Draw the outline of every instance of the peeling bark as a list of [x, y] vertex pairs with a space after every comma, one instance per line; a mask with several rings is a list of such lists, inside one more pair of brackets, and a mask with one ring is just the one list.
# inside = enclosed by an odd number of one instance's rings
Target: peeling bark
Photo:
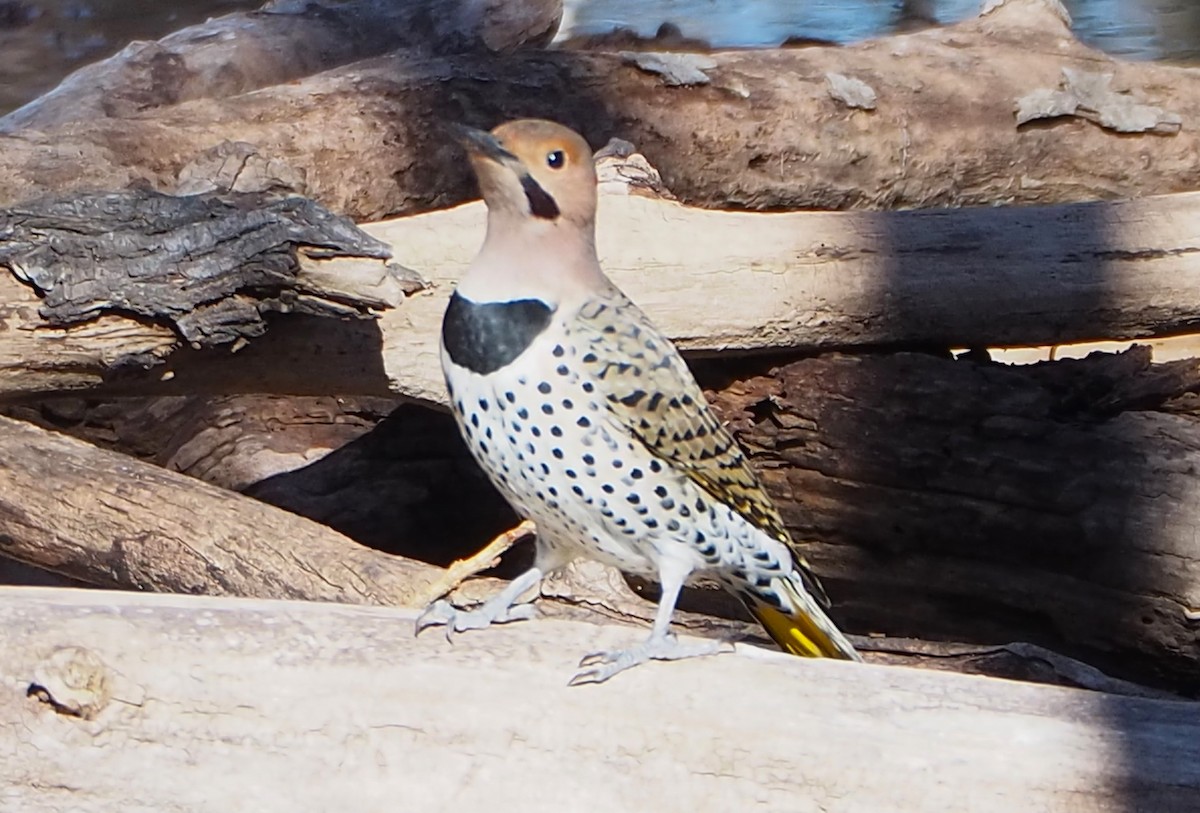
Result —
[[[169, 197], [145, 190], [32, 201], [0, 213], [0, 264], [34, 289], [30, 291], [7, 276], [0, 283], [0, 387], [9, 395], [31, 393], [50, 382], [63, 391], [136, 370], [147, 370], [184, 344], [196, 350], [227, 346], [224, 355], [265, 332], [267, 313], [289, 313], [328, 318], [373, 319], [377, 309], [394, 306], [423, 285], [416, 275], [387, 262], [388, 248], [347, 221], [302, 198], [273, 199], [259, 195]], [[364, 268], [351, 262], [335, 275], [303, 272], [300, 255], [377, 260]], [[170, 372], [156, 369], [146, 377], [159, 379]]]

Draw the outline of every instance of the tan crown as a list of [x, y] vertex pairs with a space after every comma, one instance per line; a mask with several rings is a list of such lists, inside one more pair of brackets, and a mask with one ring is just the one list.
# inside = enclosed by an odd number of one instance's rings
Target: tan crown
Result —
[[[525, 172], [551, 197], [564, 219], [582, 225], [593, 223], [596, 209], [596, 177], [592, 152], [587, 142], [579, 134], [564, 126], [547, 120], [523, 119], [505, 123], [490, 131], [502, 147], [517, 158]], [[472, 154], [472, 163], [480, 182], [481, 192], [490, 208], [517, 208], [522, 210], [528, 205], [519, 178], [497, 177], [502, 173], [511, 174], [511, 169], [480, 154]]]

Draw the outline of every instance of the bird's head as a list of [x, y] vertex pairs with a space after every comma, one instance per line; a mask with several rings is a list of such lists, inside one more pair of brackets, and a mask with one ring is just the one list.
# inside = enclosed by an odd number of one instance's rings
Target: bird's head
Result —
[[591, 149], [582, 137], [567, 127], [545, 120], [525, 119], [505, 123], [488, 132], [460, 126], [454, 128], [468, 155], [489, 213], [507, 220], [525, 220], [550, 224], [567, 224], [590, 230], [594, 223], [596, 208], [596, 175]]

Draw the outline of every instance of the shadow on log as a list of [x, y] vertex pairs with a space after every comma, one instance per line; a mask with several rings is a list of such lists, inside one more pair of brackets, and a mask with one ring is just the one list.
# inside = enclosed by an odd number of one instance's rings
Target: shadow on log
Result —
[[[996, 644], [1028, 640], [1100, 666], [1112, 674], [1200, 694], [1200, 551], [1191, 533], [1200, 496], [1200, 424], [1195, 417], [1200, 371], [1197, 360], [1152, 365], [1145, 347], [1128, 353], [1018, 367], [913, 354], [862, 356], [824, 355], [768, 369], [769, 362], [716, 360], [695, 363], [717, 410], [749, 452], [794, 534], [829, 587], [836, 618], [851, 631]], [[274, 472], [245, 492], [338, 529], [363, 544], [440, 564], [472, 552], [514, 520], [511, 512], [476, 472], [447, 416], [404, 405], [370, 431], [392, 402], [347, 407], [359, 417], [348, 430], [338, 408], [266, 406], [262, 399], [214, 399], [167, 433], [169, 454], [156, 460], [233, 487]], [[682, 605], [690, 610], [730, 614], [722, 593], [690, 592]], [[153, 448], [155, 435], [123, 434], [125, 448]], [[308, 425], [336, 422], [318, 434]]]
[[714, 400], [759, 468], [792, 533], [802, 546], [834, 597], [836, 614], [851, 630], [981, 641], [1030, 640], [1088, 660], [1119, 674], [1168, 683], [1191, 694], [1200, 693], [1200, 548], [1194, 533], [1200, 501], [1200, 421], [1187, 411], [1200, 387], [1200, 363], [1194, 360], [1151, 366], [1146, 348], [1115, 356], [1096, 354], [1084, 360], [1046, 363], [1025, 368], [908, 354], [851, 357], [837, 355], [797, 361], [764, 375], [733, 381]]
[[366, 434], [297, 471], [282, 472], [248, 486], [244, 494], [320, 522], [370, 547], [444, 566], [482, 546], [483, 542], [518, 523], [519, 518], [488, 482], [462, 443], [450, 415], [413, 405], [401, 405]]

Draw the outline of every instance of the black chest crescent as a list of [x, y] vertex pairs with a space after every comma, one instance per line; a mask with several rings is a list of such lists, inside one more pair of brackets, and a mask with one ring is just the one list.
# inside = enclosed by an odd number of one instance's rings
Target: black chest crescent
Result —
[[442, 328], [442, 340], [449, 357], [455, 364], [479, 374], [489, 374], [506, 366], [518, 357], [549, 324], [555, 310], [541, 300], [529, 299], [501, 302], [475, 303], [455, 292], [452, 296], [444, 317]]

